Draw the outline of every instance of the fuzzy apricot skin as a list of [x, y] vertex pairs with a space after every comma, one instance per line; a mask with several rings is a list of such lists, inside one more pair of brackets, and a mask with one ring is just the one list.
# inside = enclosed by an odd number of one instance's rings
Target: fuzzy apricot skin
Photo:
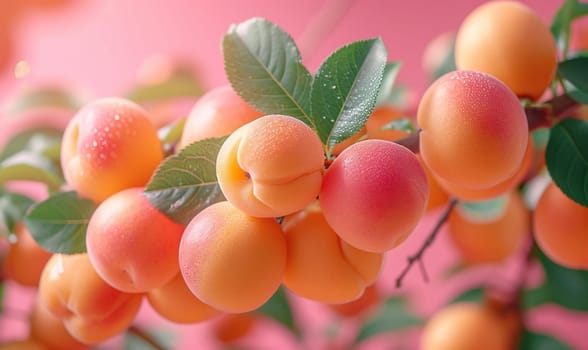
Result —
[[239, 128], [224, 142], [217, 156], [216, 171], [219, 186], [227, 199], [238, 208], [251, 216], [262, 217], [280, 217], [301, 210], [317, 197], [321, 184], [324, 159], [324, 151], [320, 140], [313, 130], [301, 121], [293, 117], [281, 115], [268, 115], [257, 119]]
[[588, 256], [585, 251], [588, 244], [588, 208], [579, 204], [568, 197], [552, 181], [541, 196], [533, 214], [533, 222], [535, 238], [539, 246], [546, 255], [556, 263], [568, 268], [588, 270]]
[[130, 101], [119, 98], [105, 98], [93, 102], [83, 107], [72, 119], [65, 130], [62, 141], [61, 163], [66, 181], [82, 196], [89, 198], [98, 203], [117, 192], [127, 188], [146, 185], [163, 158], [162, 146], [157, 134], [157, 130], [141, 107]]
[[428, 195], [428, 185], [425, 171], [414, 154], [406, 148], [390, 141], [380, 140], [365, 140], [348, 147], [336, 158], [325, 173], [319, 197], [320, 203], [325, 219], [341, 239], [355, 248], [369, 252], [382, 253], [394, 248], [405, 240], [416, 226], [424, 212]]
[[258, 218], [247, 215], [227, 201], [222, 201], [208, 207], [195, 216], [186, 228], [181, 243], [179, 253], [180, 270], [188, 287], [196, 297], [212, 307], [228, 313], [237, 313], [255, 310], [267, 301], [277, 290], [282, 280], [286, 263], [286, 242], [280, 226], [274, 218]]
[[457, 68], [463, 70], [476, 70], [491, 74], [511, 88], [517, 96], [534, 100], [539, 99], [548, 87], [555, 75], [557, 67], [557, 50], [554, 38], [547, 24], [528, 6], [517, 1], [492, 1], [481, 5], [469, 14], [462, 23], [457, 33], [455, 45], [455, 59]]
[[246, 103], [233, 89], [230, 85], [223, 85], [207, 92], [197, 100], [186, 120], [178, 148], [181, 149], [194, 142], [213, 137], [218, 137], [227, 136], [241, 126], [262, 116], [262, 114]]
[[142, 191], [141, 186], [124, 190], [110, 197], [99, 205], [89, 220], [86, 237], [87, 252], [93, 265], [100, 276], [111, 285], [119, 290], [131, 293], [142, 293], [163, 286], [173, 278], [179, 271], [178, 260], [178, 250], [182, 234], [185, 227], [174, 222], [152, 205]]
[[452, 185], [474, 190], [479, 190], [489, 188], [513, 176], [520, 167], [528, 144], [528, 125], [525, 112], [518, 99], [508, 87], [494, 77], [484, 73], [472, 71], [455, 71], [446, 74], [437, 80], [427, 89], [420, 102], [417, 113], [418, 123], [421, 127], [420, 142], [420, 152], [424, 161], [433, 174]]
[[377, 253], [371, 253], [359, 250], [342, 241], [326, 222], [318, 206], [311, 206], [305, 210], [285, 218], [282, 225], [287, 240], [287, 263], [283, 281], [285, 286], [293, 292], [305, 298], [327, 303], [345, 303], [355, 300], [361, 296], [367, 287], [374, 283], [378, 276], [383, 262], [383, 254]]

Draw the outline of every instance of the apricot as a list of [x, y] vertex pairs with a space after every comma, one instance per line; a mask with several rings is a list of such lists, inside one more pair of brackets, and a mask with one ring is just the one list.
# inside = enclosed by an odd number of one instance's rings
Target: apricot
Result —
[[121, 332], [129, 326], [137, 314], [143, 298], [143, 294], [132, 294], [119, 291], [108, 284], [96, 273], [87, 254], [66, 255], [54, 254], [44, 268], [39, 285], [40, 298], [49, 311], [55, 316], [62, 319], [67, 330], [75, 339], [86, 344], [94, 344], [105, 340]]
[[186, 284], [181, 273], [178, 273], [172, 280], [162, 287], [151, 290], [146, 295], [148, 301], [155, 311], [167, 320], [178, 323], [194, 323], [207, 320], [219, 315], [221, 312], [213, 308], [199, 300], [195, 296], [189, 289]]
[[22, 340], [16, 340], [0, 343], [0, 350], [46, 350], [46, 347], [45, 347], [37, 341], [33, 339], [24, 339]]
[[518, 96], [536, 100], [542, 96], [554, 77], [557, 66], [557, 50], [555, 41], [549, 27], [531, 8], [519, 1], [489, 1], [474, 9], [463, 21], [457, 33], [455, 45], [455, 58], [457, 68], [463, 70], [472, 70], [481, 71], [492, 75], [503, 82]]
[[403, 112], [391, 106], [383, 105], [375, 108], [368, 118], [365, 125], [368, 139], [379, 139], [392, 141], [400, 139], [409, 135], [405, 131], [389, 129], [387, 131], [384, 127], [388, 124], [404, 116]]
[[130, 101], [118, 98], [105, 98], [90, 103], [82, 108], [72, 119], [64, 132], [61, 151], [61, 163], [66, 181], [80, 194], [98, 203], [117, 192], [127, 188], [146, 185], [152, 174], [163, 158], [162, 146], [157, 134], [157, 130], [141, 107]]
[[183, 148], [191, 143], [208, 138], [226, 136], [230, 134], [241, 126], [262, 116], [262, 114], [246, 103], [234, 90], [231, 85], [225, 85], [209, 91], [199, 98], [194, 105], [186, 121], [178, 148]]
[[434, 175], [452, 185], [470, 189], [483, 189], [491, 187], [513, 176], [520, 167], [528, 144], [528, 124], [524, 110], [518, 99], [508, 87], [498, 80], [485, 73], [470, 71], [455, 71], [446, 74], [437, 80], [427, 89], [418, 106], [417, 117], [421, 129], [420, 140], [420, 153], [425, 163]]
[[486, 221], [481, 221], [470, 218], [460, 210], [459, 205], [450, 215], [448, 221], [449, 236], [462, 257], [463, 261], [469, 264], [496, 263], [503, 261], [519, 249], [531, 232], [531, 220], [530, 213], [518, 192], [511, 192], [508, 196], [506, 205], [499, 216]]
[[187, 226], [182, 239], [179, 252], [180, 270], [188, 287], [196, 297], [214, 308], [230, 313], [248, 312], [258, 308], [263, 304], [276, 292], [282, 280], [286, 263], [286, 241], [280, 226], [277, 221], [271, 218], [258, 218], [247, 215], [227, 201], [222, 201], [208, 207], [195, 216]]
[[346, 303], [338, 304], [330, 304], [329, 307], [333, 312], [340, 316], [347, 317], [355, 317], [362, 316], [373, 310], [380, 300], [381, 297], [376, 285], [377, 284], [373, 284], [365, 288], [363, 295], [357, 299]]
[[377, 253], [382, 253], [396, 247], [407, 238], [423, 215], [428, 195], [428, 186], [426, 174], [415, 155], [406, 148], [390, 141], [380, 140], [366, 140], [357, 143], [344, 150], [333, 162], [325, 173], [319, 196], [320, 205], [327, 222], [343, 241], [360, 250]]
[[39, 245], [30, 234], [24, 223], [20, 222], [15, 227], [15, 240], [10, 241], [10, 245], [4, 261], [4, 272], [8, 278], [22, 285], [34, 287], [38, 285], [42, 270], [52, 254]]
[[283, 281], [284, 285], [294, 293], [305, 298], [327, 303], [345, 303], [359, 298], [368, 286], [374, 283], [379, 274], [383, 259], [383, 254], [366, 252], [357, 249], [342, 241], [327, 223], [318, 205], [312, 205], [305, 210], [287, 217], [283, 221], [282, 228], [286, 236], [287, 248], [287, 261]]
[[428, 168], [422, 159], [420, 152], [417, 157], [426, 173], [429, 186], [429, 192], [427, 202], [426, 211], [430, 211], [438, 208], [448, 203], [449, 201], [449, 195], [445, 189], [439, 184], [439, 182]]
[[223, 144], [218, 154], [216, 168], [218, 183], [225, 197], [235, 206], [249, 215], [259, 217], [280, 217], [303, 209], [317, 196], [321, 185], [324, 160], [323, 148], [320, 140], [313, 130], [301, 121], [293, 117], [281, 115], [268, 115], [257, 119], [237, 129]]
[[70, 334], [65, 327], [62, 319], [52, 314], [44, 304], [40, 297], [37, 297], [30, 316], [29, 337], [34, 340], [43, 345], [43, 349], [50, 350], [59, 350], [63, 349], [74, 350], [84, 350], [90, 348], [85, 344], [81, 343]]
[[182, 234], [185, 227], [171, 220], [151, 204], [140, 187], [123, 190], [110, 197], [99, 205], [89, 220], [86, 237], [87, 252], [92, 263], [98, 274], [108, 283], [117, 289], [132, 293], [146, 292], [154, 288], [161, 287], [171, 280], [179, 271], [178, 260], [178, 251]]
[[463, 302], [450, 305], [439, 311], [427, 322], [421, 336], [421, 345], [420, 349], [425, 350], [503, 350], [512, 349], [512, 341], [509, 336], [509, 332], [500, 314], [492, 309], [482, 305], [471, 303]]
[[585, 251], [588, 244], [588, 208], [579, 204], [566, 196], [556, 184], [551, 182], [541, 196], [538, 202], [533, 215], [534, 234], [537, 243], [543, 252], [551, 259], [562, 266], [574, 269], [583, 269], [588, 270], [588, 256]]
[[246, 313], [232, 314], [225, 314], [215, 321], [212, 327], [212, 332], [215, 338], [220, 342], [224, 344], [231, 344], [247, 336], [251, 332], [255, 325], [257, 320], [257, 316], [251, 312]]
[[480, 189], [470, 189], [461, 187], [440, 179], [436, 179], [436, 180], [444, 190], [460, 200], [473, 201], [485, 200], [497, 197], [513, 190], [524, 180], [531, 169], [536, 154], [533, 139], [532, 137], [528, 137], [528, 142], [522, 162], [515, 174], [495, 185], [488, 188]]

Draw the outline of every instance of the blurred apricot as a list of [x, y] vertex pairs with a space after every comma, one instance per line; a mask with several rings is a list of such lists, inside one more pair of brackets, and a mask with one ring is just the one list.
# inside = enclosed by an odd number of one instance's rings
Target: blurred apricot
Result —
[[213, 323], [212, 332], [215, 338], [222, 343], [227, 344], [233, 343], [247, 336], [255, 326], [257, 320], [257, 316], [251, 312], [246, 313], [232, 314], [225, 314], [220, 317]]
[[38, 296], [35, 301], [30, 317], [30, 338], [35, 340], [39, 343], [43, 345], [43, 349], [50, 350], [60, 350], [64, 349], [71, 350], [84, 350], [90, 347], [76, 339], [67, 331], [62, 319], [52, 314], [47, 308], [39, 296]]
[[16, 224], [14, 240], [10, 241], [9, 249], [4, 261], [4, 272], [6, 277], [22, 285], [34, 287], [38, 285], [42, 271], [46, 263], [50, 258], [52, 253], [46, 250], [38, 244], [30, 234], [28, 230], [24, 224], [21, 222]]
[[365, 125], [368, 139], [379, 139], [393, 141], [409, 136], [407, 132], [393, 129], [385, 129], [386, 125], [400, 118], [404, 117], [404, 113], [397, 108], [387, 105], [383, 105], [375, 108], [368, 118]]
[[375, 283], [366, 288], [361, 296], [357, 299], [353, 301], [345, 303], [339, 304], [330, 304], [329, 308], [337, 314], [344, 317], [357, 317], [366, 314], [371, 310], [373, 310], [380, 300], [380, 294]]
[[17, 340], [0, 343], [0, 350], [46, 350], [45, 346], [39, 342], [33, 339], [25, 339], [21, 340]]

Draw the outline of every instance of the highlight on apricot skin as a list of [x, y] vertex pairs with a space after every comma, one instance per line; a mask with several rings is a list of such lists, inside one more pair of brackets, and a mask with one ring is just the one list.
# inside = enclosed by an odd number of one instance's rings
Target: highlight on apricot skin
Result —
[[512, 341], [504, 321], [496, 311], [483, 305], [463, 302], [450, 305], [437, 312], [426, 324], [421, 337], [421, 350], [508, 350], [512, 349]]
[[174, 222], [152, 205], [142, 191], [141, 186], [124, 190], [110, 197], [99, 205], [89, 220], [86, 237], [87, 252], [98, 274], [108, 283], [119, 290], [134, 293], [141, 293], [163, 286], [173, 278], [179, 271], [178, 260], [178, 250], [182, 234], [185, 227]]
[[68, 124], [63, 136], [61, 152], [61, 163], [66, 181], [81, 195], [99, 203], [115, 193], [127, 188], [146, 185], [152, 174], [163, 158], [162, 146], [157, 134], [157, 130], [148, 118], [145, 111], [133, 102], [119, 98], [107, 98], [98, 100], [83, 107]]
[[517, 96], [536, 100], [542, 96], [554, 77], [557, 66], [557, 50], [554, 38], [547, 24], [530, 8], [521, 2], [509, 0], [505, 1], [493, 1], [482, 4], [469, 14], [462, 23], [458, 31], [455, 44], [455, 57], [457, 69], [481, 71], [493, 75], [512, 89]]
[[185, 123], [181, 139], [178, 146], [179, 149], [183, 148], [191, 143], [208, 138], [225, 136], [230, 134], [241, 126], [262, 116], [262, 114], [246, 103], [234, 90], [230, 85], [224, 85], [209, 91], [199, 98], [194, 105]]
[[324, 155], [322, 143], [313, 130], [301, 121], [293, 117], [281, 115], [268, 115], [257, 119], [239, 128], [224, 142], [217, 156], [216, 171], [219, 186], [227, 199], [239, 209], [250, 215], [258, 217], [278, 217], [290, 214], [302, 209], [315, 199], [321, 186]]
[[359, 298], [368, 286], [374, 283], [379, 274], [383, 259], [383, 254], [366, 252], [355, 248], [342, 241], [327, 223], [318, 205], [312, 205], [298, 213], [286, 217], [281, 225], [286, 237], [287, 247], [287, 260], [283, 283], [291, 291], [302, 297], [326, 303], [345, 303]]
[[588, 256], [585, 251], [588, 244], [588, 208], [579, 204], [566, 196], [556, 184], [551, 182], [541, 196], [533, 214], [533, 223], [536, 242], [544, 253], [555, 262], [568, 268], [588, 270]]
[[105, 340], [121, 332], [129, 326], [136, 316], [142, 301], [143, 295], [124, 293], [107, 284], [95, 271], [89, 259], [87, 254], [66, 255], [54, 254], [45, 267], [43, 271], [39, 285], [40, 298], [51, 314], [63, 320], [65, 327], [70, 334], [79, 341], [86, 344], [95, 344]]
[[23, 222], [18, 222], [15, 228], [15, 235], [14, 240], [10, 241], [10, 245], [7, 253], [4, 259], [4, 272], [6, 277], [22, 285], [29, 286], [37, 286], [43, 269], [52, 254], [39, 245], [30, 234]]
[[494, 77], [484, 73], [472, 71], [455, 71], [446, 74], [437, 80], [427, 89], [420, 102], [417, 113], [418, 123], [421, 127], [420, 142], [420, 153], [425, 163], [434, 175], [452, 185], [464, 188], [479, 190], [489, 188], [513, 176], [521, 166], [528, 143], [528, 125], [525, 112], [518, 99], [508, 87]]
[[404, 241], [416, 226], [424, 212], [428, 194], [428, 185], [425, 171], [414, 154], [406, 148], [390, 141], [380, 140], [366, 140], [357, 143], [344, 150], [333, 162], [325, 173], [319, 196], [319, 200], [325, 219], [341, 239], [355, 248], [369, 252], [382, 253], [395, 247]]
[[248, 312], [258, 308], [263, 304], [276, 292], [282, 280], [286, 263], [286, 242], [280, 226], [274, 218], [258, 218], [250, 216], [239, 210], [229, 202], [224, 201], [213, 204], [197, 214], [187, 226], [181, 241], [179, 254], [180, 270], [188, 287], [196, 297], [212, 307], [230, 313]]
[[151, 290], [146, 295], [148, 301], [155, 311], [167, 320], [177, 323], [194, 323], [204, 321], [218, 316], [220, 312], [199, 300], [189, 289], [180, 272], [172, 280], [162, 287]]
[[519, 193], [515, 191], [509, 194], [506, 205], [499, 217], [486, 221], [476, 221], [461, 212], [459, 206], [450, 214], [448, 221], [448, 232], [451, 240], [465, 263], [471, 264], [498, 263], [513, 255], [522, 245], [529, 236], [531, 231], [530, 222], [530, 213]]

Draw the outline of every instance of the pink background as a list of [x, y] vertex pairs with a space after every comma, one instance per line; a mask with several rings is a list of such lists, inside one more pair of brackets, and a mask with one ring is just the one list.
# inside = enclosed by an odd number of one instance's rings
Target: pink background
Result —
[[[427, 79], [421, 68], [421, 57], [426, 44], [439, 33], [455, 30], [465, 15], [483, 1], [475, 0], [428, 1], [422, 0], [398, 1], [372, 0], [308, 0], [288, 1], [266, 0], [249, 1], [151, 0], [75, 0], [60, 8], [47, 10], [29, 10], [20, 16], [12, 28], [15, 40], [11, 62], [0, 74], [0, 106], [23, 89], [41, 84], [64, 84], [90, 97], [122, 95], [136, 82], [138, 69], [145, 59], [156, 54], [165, 54], [189, 63], [198, 73], [206, 87], [211, 88], [226, 83], [219, 43], [232, 22], [240, 22], [254, 16], [266, 17], [288, 31], [300, 45], [305, 64], [313, 72], [331, 51], [351, 41], [381, 36], [388, 49], [389, 60], [402, 61], [403, 65], [399, 79], [419, 96], [427, 86]], [[402, 291], [411, 294], [414, 310], [426, 316], [439, 307], [466, 285], [490, 279], [512, 283], [513, 261], [501, 266], [484, 267], [447, 281], [441, 278], [443, 271], [456, 262], [455, 253], [443, 233], [424, 259], [432, 282], [423, 282], [417, 268], [411, 272]], [[588, 328], [588, 318], [580, 314], [562, 311], [547, 306], [531, 312], [529, 324], [534, 329], [559, 336], [577, 349], [588, 349], [588, 345], [582, 336]], [[395, 293], [394, 280], [403, 267], [407, 255], [416, 250], [435, 222], [437, 211], [425, 218], [407, 242], [387, 256], [386, 266], [378, 283], [386, 293]], [[324, 307], [310, 301], [296, 300], [298, 318], [307, 330], [307, 344], [309, 348], [324, 349], [328, 340], [323, 334], [334, 320]], [[139, 320], [144, 323], [181, 331], [180, 345], [199, 343], [201, 348], [215, 346], [207, 331], [209, 324], [185, 326], [172, 325], [153, 315], [152, 311], [145, 307]], [[281, 328], [268, 322], [253, 329], [254, 333], [244, 341], [258, 349], [299, 348]], [[397, 335], [387, 335], [364, 345], [366, 349], [390, 349], [392, 344], [404, 343], [408, 348], [414, 348], [418, 330]], [[321, 20], [321, 13], [331, 13], [347, 6], [346, 13], [318, 43], [308, 31], [329, 18]], [[34, 291], [8, 284], [6, 304], [25, 312]], [[0, 340], [18, 337], [26, 332], [26, 325], [17, 318], [0, 319]], [[548, 22], [561, 1], [549, 0], [526, 1]], [[31, 71], [24, 79], [15, 79], [12, 68], [20, 59], [30, 63]], [[353, 330], [356, 324], [345, 321], [342, 329]], [[344, 333], [333, 342], [340, 345], [345, 343]], [[0, 12], [5, 1], [21, 0], [0, 0]], [[535, 283], [541, 274], [534, 271]]]

